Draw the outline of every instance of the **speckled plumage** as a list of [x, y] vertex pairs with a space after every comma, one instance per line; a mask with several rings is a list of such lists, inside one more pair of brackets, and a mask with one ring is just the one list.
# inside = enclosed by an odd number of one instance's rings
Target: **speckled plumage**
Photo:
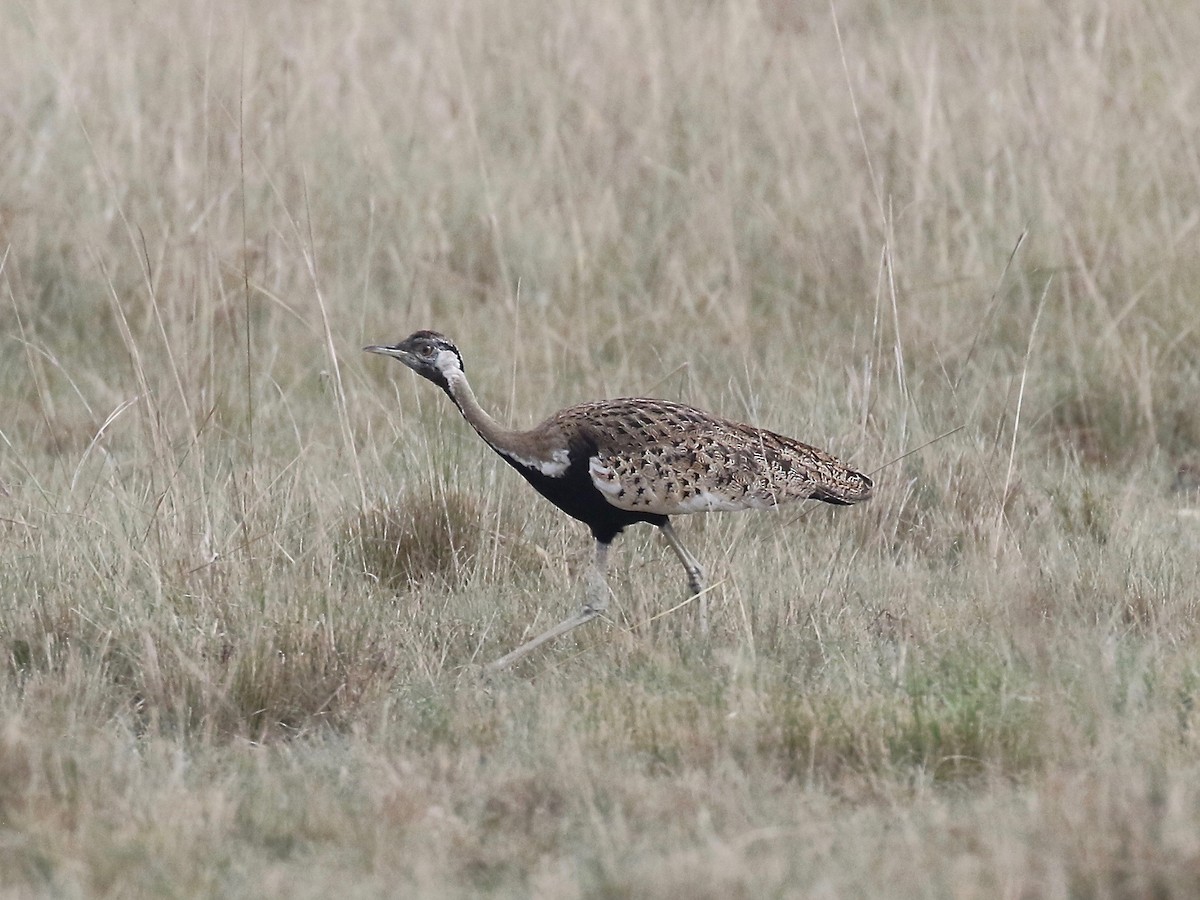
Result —
[[564, 432], [570, 445], [572, 432], [585, 435], [585, 443], [596, 446], [588, 464], [592, 481], [608, 503], [620, 509], [670, 515], [722, 510], [765, 509], [796, 500], [813, 499], [844, 505], [869, 498], [873, 482], [821, 450], [779, 434], [715, 416], [682, 404], [647, 398], [621, 398], [578, 405], [557, 413], [539, 428]]
[[826, 452], [785, 436], [713, 415], [679, 403], [645, 398], [625, 398], [580, 404], [558, 412], [527, 432], [504, 429], [480, 407], [467, 381], [461, 353], [447, 338], [435, 332], [421, 330], [395, 345], [364, 348], [397, 359], [444, 390], [478, 434], [550, 502], [590, 527], [597, 544], [596, 562], [583, 611], [499, 660], [492, 668], [503, 668], [544, 642], [602, 614], [607, 605], [606, 563], [608, 545], [625, 527], [643, 521], [657, 526], [685, 567], [691, 594], [701, 596], [701, 627], [706, 627], [704, 575], [699, 563], [682, 546], [668, 521], [671, 515], [723, 510], [763, 509], [807, 498], [843, 506], [870, 498], [873, 485], [869, 477], [850, 468]]

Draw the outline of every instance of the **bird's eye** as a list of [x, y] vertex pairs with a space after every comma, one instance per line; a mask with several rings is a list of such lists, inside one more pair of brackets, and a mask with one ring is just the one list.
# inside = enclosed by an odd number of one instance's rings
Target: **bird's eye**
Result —
[[432, 358], [436, 352], [436, 348], [430, 344], [425, 344], [421, 350], [421, 355], [426, 358]]

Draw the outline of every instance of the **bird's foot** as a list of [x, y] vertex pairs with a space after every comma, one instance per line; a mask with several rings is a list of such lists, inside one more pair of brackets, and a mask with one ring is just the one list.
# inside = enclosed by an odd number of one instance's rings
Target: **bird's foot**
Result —
[[498, 660], [488, 665], [485, 670], [486, 674], [491, 674], [504, 670], [530, 653], [541, 645], [597, 618], [603, 614], [603, 609], [597, 609], [586, 605], [579, 613], [565, 620], [554, 627], [517, 648]]

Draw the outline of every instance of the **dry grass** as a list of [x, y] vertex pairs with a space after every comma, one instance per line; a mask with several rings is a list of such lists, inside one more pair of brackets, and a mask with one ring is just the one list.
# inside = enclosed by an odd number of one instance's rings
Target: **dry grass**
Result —
[[[1195, 296], [1200, 198], [1200, 22], [1184, 0], [928, 5], [781, 2], [545, 4], [166, 4], [90, 9], [37, 0], [0, 11], [0, 398], [0, 883], [11, 896], [259, 895], [1170, 897], [1200, 893], [1200, 529], [1192, 473], [1200, 452]], [[707, 641], [687, 609], [645, 624], [680, 598], [679, 567], [651, 534], [634, 530], [617, 545], [614, 618], [536, 654], [507, 678], [481, 682], [479, 667], [574, 607], [589, 541], [488, 453], [430, 386], [357, 348], [433, 326], [457, 338], [484, 404], [517, 424], [579, 399], [644, 392], [688, 401], [828, 446], [868, 470], [951, 433], [878, 472], [879, 496], [861, 508], [683, 521], [684, 538], [720, 582]]]

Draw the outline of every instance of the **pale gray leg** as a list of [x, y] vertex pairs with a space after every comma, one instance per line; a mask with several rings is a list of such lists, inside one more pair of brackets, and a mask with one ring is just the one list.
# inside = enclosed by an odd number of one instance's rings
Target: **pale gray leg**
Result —
[[682, 544], [676, 534], [671, 524], [668, 520], [658, 527], [671, 548], [680, 560], [685, 568], [688, 578], [688, 586], [692, 596], [699, 595], [699, 612], [700, 626], [702, 634], [708, 634], [708, 616], [705, 574], [700, 564]]
[[597, 541], [595, 561], [585, 575], [584, 584], [585, 602], [581, 612], [565, 620], [554, 627], [517, 648], [485, 668], [487, 673], [499, 672], [518, 661], [543, 644], [603, 615], [607, 608], [609, 595], [607, 580], [607, 556], [609, 544]]
[[598, 615], [602, 614], [607, 610], [610, 592], [607, 580], [607, 572], [608, 564], [607, 560], [610, 544], [597, 541], [594, 563], [585, 573], [584, 580], [585, 603], [584, 612], [590, 611]]

